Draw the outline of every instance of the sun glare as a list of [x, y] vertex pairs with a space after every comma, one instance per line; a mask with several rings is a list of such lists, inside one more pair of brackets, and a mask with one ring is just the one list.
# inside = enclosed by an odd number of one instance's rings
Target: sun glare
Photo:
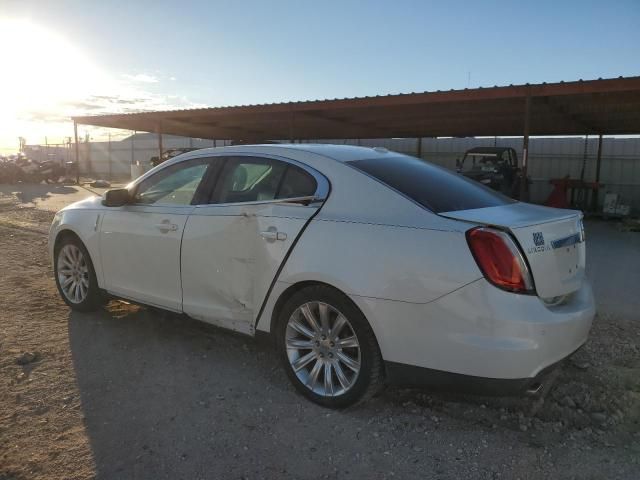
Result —
[[[65, 37], [28, 21], [7, 19], [0, 19], [0, 57], [2, 74], [0, 76], [0, 139], [13, 138], [18, 135], [31, 136], [39, 136], [37, 124], [55, 116], [74, 113], [74, 102], [85, 97], [105, 82], [105, 78], [82, 50]], [[42, 124], [43, 132], [46, 127]]]

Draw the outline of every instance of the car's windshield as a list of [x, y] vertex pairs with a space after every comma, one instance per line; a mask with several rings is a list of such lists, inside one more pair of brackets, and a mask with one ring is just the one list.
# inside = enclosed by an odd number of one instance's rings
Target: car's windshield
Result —
[[436, 213], [490, 207], [513, 203], [513, 200], [470, 179], [428, 162], [409, 156], [385, 156], [372, 159], [367, 159], [347, 162], [351, 165], [398, 191], [423, 206]]
[[478, 169], [482, 169], [488, 166], [491, 170], [496, 166], [504, 164], [505, 162], [501, 156], [493, 154], [494, 155], [479, 155], [468, 155], [463, 158], [462, 165], [462, 169], [466, 171]]
[[177, 164], [178, 167], [183, 167], [175, 170], [171, 167], [143, 181], [138, 188], [135, 197], [136, 203], [149, 204], [160, 203], [186, 205], [190, 203], [207, 168], [207, 164], [203, 162], [186, 167]]

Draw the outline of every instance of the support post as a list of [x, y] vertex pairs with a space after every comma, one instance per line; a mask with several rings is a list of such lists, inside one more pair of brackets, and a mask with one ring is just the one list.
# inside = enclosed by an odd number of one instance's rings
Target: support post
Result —
[[597, 211], [598, 207], [598, 200], [600, 183], [601, 161], [602, 154], [603, 136], [602, 134], [599, 134], [598, 142], [597, 155], [596, 166], [595, 179], [596, 187], [593, 192], [592, 209], [593, 211]]
[[111, 134], [109, 131], [108, 136], [108, 171], [109, 179], [111, 182], [112, 178], [112, 159], [111, 138]]
[[531, 101], [531, 95], [528, 91], [525, 103], [524, 132], [523, 139], [522, 171], [522, 176], [520, 184], [520, 201], [529, 201], [528, 194], [527, 176], [528, 164], [530, 119]]
[[417, 154], [418, 158], [422, 159], [422, 137], [418, 137], [417, 140]]
[[289, 139], [290, 143], [293, 143], [294, 139], [294, 114], [292, 110], [290, 114], [289, 134]]
[[137, 131], [133, 131], [133, 132], [130, 138], [131, 138], [130, 164], [130, 168], [131, 170], [131, 166], [134, 165], [135, 158], [134, 149], [134, 140], [137, 133]]
[[77, 123], [74, 119], [74, 132], [75, 152], [75, 156], [76, 178], [76, 184], [80, 185], [80, 176], [79, 172], [80, 164], [79, 151], [78, 136], [78, 132]]
[[91, 149], [92, 149], [91, 144], [90, 132], [85, 131], [85, 145], [86, 155], [87, 173], [92, 176], [96, 173], [94, 171], [93, 169]]
[[588, 133], [585, 137], [584, 143], [583, 158], [581, 169], [580, 178], [581, 181], [584, 181], [584, 177], [587, 159], [588, 151], [588, 144], [589, 136]]
[[160, 122], [157, 127], [158, 140], [159, 160], [160, 162], [162, 157], [163, 151], [163, 143], [161, 126]]

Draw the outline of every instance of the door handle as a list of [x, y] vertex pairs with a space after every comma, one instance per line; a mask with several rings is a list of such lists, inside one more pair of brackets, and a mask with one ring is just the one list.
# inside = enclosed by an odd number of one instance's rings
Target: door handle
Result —
[[287, 239], [287, 234], [283, 232], [279, 232], [274, 229], [268, 229], [270, 230], [260, 232], [260, 236], [267, 240], [275, 241], [276, 240], [283, 241]]
[[155, 227], [163, 233], [166, 233], [170, 231], [177, 231], [178, 229], [178, 225], [170, 223], [169, 219], [164, 221], [160, 223], [155, 225]]

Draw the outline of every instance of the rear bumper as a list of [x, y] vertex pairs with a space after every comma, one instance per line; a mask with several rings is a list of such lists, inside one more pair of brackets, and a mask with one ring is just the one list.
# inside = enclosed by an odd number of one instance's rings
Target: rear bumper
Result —
[[513, 396], [525, 394], [530, 390], [537, 391], [543, 387], [547, 376], [567, 359], [563, 359], [548, 366], [539, 372], [535, 377], [514, 379], [487, 378], [443, 371], [392, 362], [385, 362], [386, 375], [388, 383], [396, 386], [430, 388], [449, 392], [466, 393], [489, 396]]
[[[520, 295], [504, 292], [481, 279], [426, 305], [358, 297], [353, 299], [370, 320], [379, 343], [384, 360], [395, 370], [394, 364], [417, 367], [475, 378], [495, 380], [510, 380], [525, 387], [548, 368], [570, 355], [586, 341], [595, 313], [594, 300], [590, 285], [585, 281], [582, 286], [564, 305], [548, 307], [536, 296]], [[436, 380], [436, 384], [449, 385], [449, 380]]]

